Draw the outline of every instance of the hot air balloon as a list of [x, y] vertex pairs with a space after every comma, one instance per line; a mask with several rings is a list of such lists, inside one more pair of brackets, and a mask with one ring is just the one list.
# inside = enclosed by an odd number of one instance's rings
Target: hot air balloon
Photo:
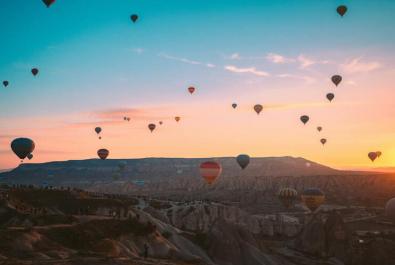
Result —
[[106, 149], [99, 149], [97, 152], [98, 155], [100, 159], [104, 160], [108, 157], [109, 153], [110, 152]]
[[163, 121], [159, 121], [159, 124], [162, 125], [163, 123]]
[[130, 122], [130, 117], [127, 117], [127, 121]]
[[234, 109], [238, 106], [237, 105], [236, 103], [233, 103], [232, 106]]
[[200, 166], [200, 173], [201, 175], [208, 184], [212, 184], [221, 173], [222, 172], [222, 168], [220, 164], [216, 162], [212, 161], [206, 161], [208, 162], [203, 162]]
[[328, 139], [323, 138], [321, 139], [320, 140], [321, 144], [324, 145], [326, 144], [327, 140]]
[[395, 198], [390, 199], [386, 204], [385, 209], [386, 216], [390, 218], [393, 221], [391, 222], [395, 222]]
[[378, 156], [376, 152], [370, 152], [369, 151], [368, 156], [373, 163], [377, 157]]
[[330, 102], [334, 99], [335, 95], [332, 93], [328, 93], [326, 96], [326, 97]]
[[320, 126], [317, 127], [318, 132], [321, 132], [322, 131], [322, 127]]
[[125, 120], [123, 121], [127, 121], [127, 117], [122, 118]]
[[56, 0], [42, 0], [45, 5], [49, 8], [55, 1]]
[[309, 121], [309, 116], [305, 115], [302, 115], [300, 118], [300, 119], [304, 125], [305, 124]]
[[100, 132], [101, 134], [102, 128], [100, 127], [96, 127], [95, 130], [96, 134], [97, 133], [99, 137], [99, 139], [101, 139]]
[[250, 157], [248, 155], [244, 154], [241, 154], [236, 158], [237, 162], [242, 169], [245, 169], [248, 165], [250, 161]]
[[301, 196], [301, 199], [308, 209], [309, 208], [311, 212], [313, 212], [321, 206], [325, 199], [325, 196], [321, 190], [317, 188], [309, 188], [305, 190], [304, 190]]
[[35, 148], [35, 144], [31, 139], [25, 138], [17, 138], [12, 141], [11, 146], [12, 151], [22, 160], [26, 158], [27, 156], [33, 152]]
[[151, 134], [156, 127], [156, 125], [151, 123], [151, 124], [148, 125], [148, 127], [151, 132]]
[[5, 80], [3, 82], [4, 87], [7, 87], [9, 85], [9, 81]]
[[33, 153], [32, 155], [31, 153], [27, 155], [27, 157], [30, 161], [33, 157]]
[[195, 91], [195, 87], [191, 87], [193, 86], [189, 87], [188, 86], [188, 90], [190, 94], [193, 94]]
[[291, 188], [282, 188], [278, 193], [278, 197], [279, 199], [286, 208], [289, 208], [294, 205], [294, 203], [296, 200], [298, 195], [296, 190]]
[[337, 10], [337, 13], [342, 17], [344, 16], [347, 11], [347, 7], [345, 5], [342, 5], [338, 6], [336, 10]]
[[132, 14], [130, 17], [133, 23], [135, 23], [138, 19], [139, 18], [137, 14]]
[[180, 121], [180, 117], [176, 116], [175, 119], [176, 122], [179, 122]]
[[339, 75], [333, 75], [331, 78], [332, 82], [337, 86], [339, 85], [342, 80], [342, 77]]
[[256, 104], [254, 107], [255, 112], [259, 115], [263, 108], [263, 106], [259, 104]]
[[377, 157], [378, 159], [382, 154], [382, 152], [380, 151], [376, 151]]
[[34, 76], [36, 76], [38, 74], [39, 70], [37, 68], [33, 68], [32, 67], [31, 72], [33, 75]]

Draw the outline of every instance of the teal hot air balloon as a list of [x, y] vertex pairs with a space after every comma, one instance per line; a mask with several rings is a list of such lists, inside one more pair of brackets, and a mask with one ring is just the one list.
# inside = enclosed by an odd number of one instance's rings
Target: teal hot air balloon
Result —
[[241, 154], [236, 158], [237, 162], [242, 169], [245, 169], [248, 165], [250, 162], [250, 157], [248, 155], [244, 154]]
[[25, 138], [17, 138], [12, 141], [11, 146], [12, 151], [22, 160], [26, 158], [27, 156], [33, 152], [35, 148], [35, 144], [31, 139]]

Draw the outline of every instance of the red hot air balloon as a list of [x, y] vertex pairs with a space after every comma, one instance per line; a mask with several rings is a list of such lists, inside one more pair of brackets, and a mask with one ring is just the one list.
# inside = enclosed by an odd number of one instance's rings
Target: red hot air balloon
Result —
[[56, 0], [42, 0], [45, 5], [49, 8], [55, 1]]
[[33, 68], [32, 67], [31, 72], [33, 75], [34, 76], [36, 76], [38, 74], [39, 70], [37, 68]]
[[256, 104], [254, 107], [255, 112], [259, 115], [263, 108], [263, 106], [259, 104]]
[[304, 115], [300, 117], [300, 119], [304, 125], [305, 124], [309, 121], [309, 116], [305, 115]]
[[206, 182], [207, 183], [211, 185], [221, 173], [222, 172], [222, 168], [220, 164], [216, 162], [212, 161], [206, 161], [208, 162], [203, 162], [200, 166], [200, 173]]
[[331, 78], [332, 82], [337, 86], [339, 85], [342, 80], [342, 77], [339, 75], [333, 75]]
[[190, 94], [193, 94], [195, 91], [195, 87], [191, 87], [193, 86], [189, 87], [188, 86], [188, 90]]
[[342, 17], [344, 16], [347, 11], [348, 7], [347, 9], [347, 6], [343, 5], [339, 5], [341, 6], [338, 6], [336, 10], [338, 14]]
[[320, 139], [321, 144], [324, 145], [326, 144], [327, 140], [325, 138], [321, 138], [323, 139]]
[[370, 152], [369, 151], [368, 156], [373, 163], [377, 157], [378, 156], [376, 152]]
[[97, 152], [98, 155], [100, 159], [104, 160], [108, 157], [109, 153], [110, 152], [106, 149], [99, 149]]
[[148, 125], [148, 127], [151, 132], [151, 134], [156, 127], [156, 125], [151, 123], [151, 124]]

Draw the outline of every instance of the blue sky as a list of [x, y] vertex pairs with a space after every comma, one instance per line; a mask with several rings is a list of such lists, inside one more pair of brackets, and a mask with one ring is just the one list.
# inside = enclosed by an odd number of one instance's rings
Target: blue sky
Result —
[[[335, 72], [346, 72], [348, 68], [356, 81], [368, 72], [389, 66], [393, 69], [394, 25], [395, 2], [360, 0], [349, 1], [311, 0], [266, 1], [262, 0], [189, 0], [177, 1], [143, 0], [137, 1], [123, 0], [111, 1], [107, 0], [75, 1], [57, 0], [49, 9], [39, 0], [17, 0], [0, 3], [0, 22], [2, 34], [0, 64], [0, 79], [10, 81], [10, 87], [0, 90], [0, 128], [11, 136], [16, 129], [33, 127], [42, 132], [46, 127], [24, 119], [29, 118], [52, 117], [74, 122], [74, 115], [117, 108], [147, 108], [199, 103], [185, 98], [185, 88], [190, 85], [198, 86], [199, 100], [206, 111], [217, 102], [240, 100], [252, 105], [258, 101], [267, 101], [272, 104], [314, 101], [323, 93], [315, 87], [329, 86], [328, 77]], [[347, 4], [349, 12], [341, 19], [335, 10], [339, 4]], [[30, 75], [31, 67], [38, 67], [41, 71], [35, 79]], [[134, 25], [129, 18], [134, 12], [141, 17]], [[369, 88], [358, 88], [367, 93], [362, 100], [369, 99]], [[4, 142], [3, 149], [9, 144]]]

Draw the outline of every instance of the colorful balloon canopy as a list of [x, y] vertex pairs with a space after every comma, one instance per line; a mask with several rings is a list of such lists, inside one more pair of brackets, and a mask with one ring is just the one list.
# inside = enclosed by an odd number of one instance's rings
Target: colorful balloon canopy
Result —
[[333, 75], [331, 78], [332, 82], [337, 86], [339, 85], [342, 80], [342, 77], [339, 75]]
[[348, 9], [347, 6], [343, 5], [339, 5], [341, 6], [338, 6], [336, 10], [338, 14], [342, 17], [344, 16]]
[[321, 139], [320, 140], [321, 144], [324, 145], [326, 144], [327, 140], [328, 139], [323, 138]]
[[212, 184], [222, 172], [222, 168], [220, 164], [214, 161], [209, 161], [201, 163], [200, 168], [200, 173], [201, 175], [208, 184]]
[[193, 94], [195, 91], [195, 87], [190, 86], [189, 88], [188, 86], [188, 90], [190, 94]]
[[369, 158], [373, 163], [375, 160], [378, 156], [379, 155], [375, 152], [369, 152], [368, 155]]
[[304, 125], [305, 124], [309, 121], [309, 116], [305, 115], [302, 115], [300, 118], [300, 119]]
[[9, 81], [5, 80], [3, 82], [4, 87], [7, 87], [9, 85]]
[[137, 14], [133, 14], [130, 16], [130, 20], [131, 19], [134, 24], [138, 19], [139, 18]]
[[322, 131], [322, 127], [320, 126], [318, 126], [317, 129], [318, 132], [321, 132]]
[[325, 195], [324, 194], [320, 189], [316, 188], [309, 188], [305, 190], [304, 190], [301, 196], [302, 201], [310, 211], [314, 212], [317, 209], [321, 206], [325, 199]]
[[148, 127], [151, 132], [151, 133], [155, 130], [156, 126], [156, 125], [152, 123], [148, 125]]
[[34, 75], [32, 76], [36, 76], [39, 72], [40, 71], [36, 68], [32, 68], [31, 71], [31, 73]]
[[248, 165], [250, 162], [250, 157], [248, 155], [244, 154], [241, 154], [237, 156], [237, 159], [236, 157], [237, 162], [242, 169], [245, 169]]
[[328, 93], [326, 96], [326, 97], [330, 102], [334, 99], [335, 95], [332, 93]]
[[296, 190], [291, 188], [282, 188], [278, 193], [278, 197], [281, 202], [284, 206], [284, 207], [289, 208], [293, 206], [297, 198], [298, 194]]
[[97, 152], [98, 157], [103, 160], [104, 160], [108, 157], [109, 153], [109, 150], [105, 149], [99, 149]]
[[392, 220], [392, 222], [394, 222], [395, 224], [395, 198], [390, 199], [386, 204], [385, 209], [386, 216]]
[[16, 138], [18, 139], [14, 139], [11, 143], [11, 148], [14, 153], [22, 160], [26, 158], [27, 156], [33, 152], [35, 148], [35, 144], [31, 139], [27, 138]]
[[255, 112], [259, 115], [263, 108], [263, 106], [259, 104], [256, 104], [254, 107]]
[[176, 122], [179, 122], [181, 118], [178, 116], [176, 116], [175, 119]]
[[236, 105], [238, 104], [234, 103], [232, 104], [232, 108], [236, 109], [235, 108], [238, 106]]

